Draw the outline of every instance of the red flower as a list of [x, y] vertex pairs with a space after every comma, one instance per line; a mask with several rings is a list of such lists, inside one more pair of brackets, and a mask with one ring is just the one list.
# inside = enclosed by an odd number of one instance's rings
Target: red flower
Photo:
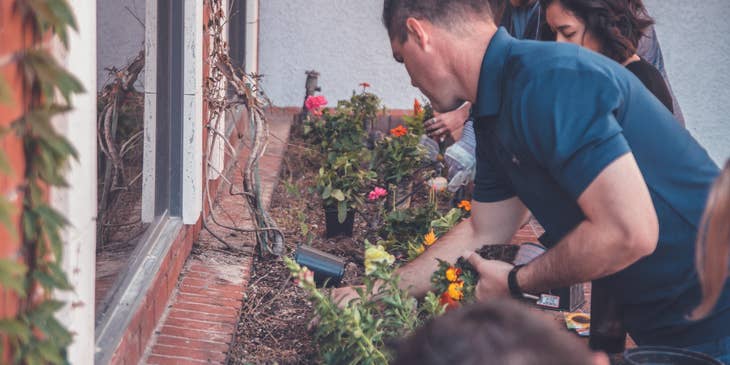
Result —
[[414, 99], [414, 108], [413, 106], [414, 111], [414, 115], [418, 116], [423, 110], [421, 105], [418, 99]]
[[321, 95], [317, 96], [310, 96], [306, 98], [305, 104], [305, 108], [311, 113], [317, 116], [322, 116], [322, 108], [328, 103], [325, 97]]
[[407, 134], [408, 132], [407, 128], [402, 125], [398, 125], [397, 127], [390, 130], [390, 134], [395, 137], [401, 137]]
[[451, 297], [448, 292], [449, 291], [445, 291], [440, 297], [439, 302], [442, 305], [446, 305], [446, 310], [448, 310], [455, 309], [459, 307], [459, 302], [451, 298]]
[[360, 82], [359, 86], [363, 87], [363, 92], [364, 90], [364, 89], [369, 88], [371, 85], [369, 83], [365, 82], [361, 83]]

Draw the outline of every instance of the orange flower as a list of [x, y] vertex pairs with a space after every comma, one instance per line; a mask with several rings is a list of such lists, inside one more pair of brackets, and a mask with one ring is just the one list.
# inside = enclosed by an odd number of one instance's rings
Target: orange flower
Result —
[[395, 137], [401, 137], [407, 134], [408, 132], [407, 128], [402, 125], [398, 125], [397, 127], [390, 130], [390, 134]]
[[414, 115], [420, 115], [423, 110], [421, 105], [418, 99], [414, 99], [414, 108], [413, 106], [414, 111]]
[[463, 299], [463, 285], [464, 285], [463, 281], [459, 281], [449, 284], [447, 291], [448, 294], [451, 299], [459, 301]]
[[434, 243], [436, 242], [437, 238], [432, 228], [425, 236], [424, 234], [424, 239], [423, 244], [426, 246], [430, 246]]
[[462, 270], [458, 268], [452, 267], [451, 267], [446, 270], [445, 275], [446, 279], [450, 282], [456, 282], [461, 274], [462, 274]]
[[451, 298], [448, 292], [444, 292], [440, 297], [439, 302], [442, 305], [446, 305], [446, 310], [450, 310], [453, 309], [458, 308], [459, 304], [458, 301], [455, 300]]
[[456, 206], [459, 208], [463, 209], [468, 212], [471, 210], [471, 205], [470, 201], [464, 200], [463, 200]]

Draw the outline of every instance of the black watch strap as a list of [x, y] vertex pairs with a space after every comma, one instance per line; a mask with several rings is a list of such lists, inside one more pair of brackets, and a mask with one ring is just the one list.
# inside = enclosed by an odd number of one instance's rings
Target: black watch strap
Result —
[[515, 265], [509, 273], [508, 276], [508, 286], [511, 296], [514, 298], [522, 299], [524, 297], [523, 292], [519, 285], [517, 281], [517, 272], [526, 265]]

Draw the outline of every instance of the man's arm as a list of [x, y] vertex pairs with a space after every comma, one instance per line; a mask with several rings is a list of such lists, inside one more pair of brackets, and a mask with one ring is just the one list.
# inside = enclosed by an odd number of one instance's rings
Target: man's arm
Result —
[[472, 205], [472, 217], [457, 225], [415, 260], [399, 268], [396, 273], [400, 276], [400, 286], [416, 297], [421, 297], [431, 290], [431, 276], [438, 266], [437, 258], [450, 262], [454, 262], [467, 250], [474, 250], [488, 244], [500, 244], [507, 243], [524, 222], [529, 212], [521, 201], [514, 197], [502, 201], [491, 203], [482, 203], [474, 201]]
[[[593, 280], [618, 272], [654, 251], [658, 238], [658, 220], [647, 187], [631, 153], [621, 156], [604, 169], [580, 196], [578, 202], [587, 218], [567, 235], [554, 247], [518, 271], [517, 281], [523, 292], [536, 294], [551, 289]], [[509, 294], [507, 276], [513, 265], [499, 261], [485, 260], [473, 253], [468, 259], [478, 272], [480, 278], [475, 295], [480, 300]]]
[[538, 293], [550, 289], [588, 281], [606, 276], [618, 272], [653, 252], [658, 240], [658, 219], [648, 189], [632, 154], [625, 154], [606, 167], [579, 197], [578, 202], [587, 218], [554, 247], [518, 272], [517, 281], [524, 292]]

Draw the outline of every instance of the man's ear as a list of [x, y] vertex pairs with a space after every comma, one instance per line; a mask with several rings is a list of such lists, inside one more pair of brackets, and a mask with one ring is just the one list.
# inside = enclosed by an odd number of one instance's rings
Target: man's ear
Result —
[[406, 19], [406, 26], [408, 34], [420, 48], [424, 49], [428, 44], [430, 40], [430, 36], [429, 32], [431, 28], [427, 22], [411, 17]]

